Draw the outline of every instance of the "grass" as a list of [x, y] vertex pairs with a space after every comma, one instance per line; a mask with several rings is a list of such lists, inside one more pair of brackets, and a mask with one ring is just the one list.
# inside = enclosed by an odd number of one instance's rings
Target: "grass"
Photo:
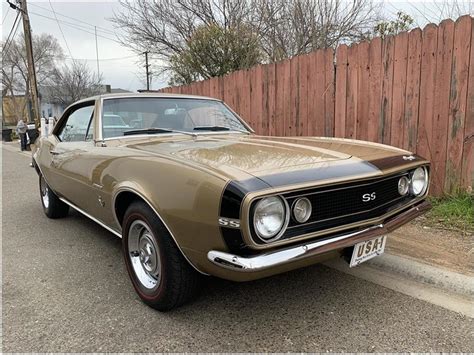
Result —
[[439, 227], [446, 229], [453, 230], [472, 235], [474, 234], [474, 195], [470, 193], [465, 192], [441, 198], [429, 198], [434, 208], [426, 214], [426, 224], [429, 224], [434, 227]]

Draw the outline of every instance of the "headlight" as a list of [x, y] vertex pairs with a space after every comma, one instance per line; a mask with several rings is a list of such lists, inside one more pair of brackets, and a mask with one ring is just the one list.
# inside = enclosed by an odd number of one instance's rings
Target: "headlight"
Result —
[[280, 197], [274, 196], [264, 198], [257, 203], [255, 207], [254, 218], [254, 225], [256, 233], [263, 241], [268, 242], [278, 239], [284, 231], [284, 227], [288, 224], [288, 216], [287, 205]]
[[311, 203], [307, 198], [299, 198], [294, 202], [292, 210], [293, 210], [293, 215], [296, 221], [300, 223], [303, 223], [307, 221], [310, 217], [312, 212], [312, 208]]
[[416, 196], [422, 195], [426, 190], [428, 185], [428, 174], [426, 168], [423, 167], [419, 167], [413, 171], [411, 178], [411, 193]]
[[403, 176], [399, 179], [398, 184], [398, 191], [401, 196], [403, 196], [407, 195], [410, 185], [409, 179], [405, 176]]

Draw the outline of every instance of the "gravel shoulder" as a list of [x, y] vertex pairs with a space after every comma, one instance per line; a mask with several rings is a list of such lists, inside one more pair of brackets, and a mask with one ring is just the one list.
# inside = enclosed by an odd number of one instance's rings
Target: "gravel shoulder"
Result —
[[387, 252], [393, 254], [407, 257], [430, 265], [437, 266], [470, 276], [474, 276], [474, 236], [452, 231], [429, 227], [420, 225], [416, 220], [391, 233], [387, 243]]

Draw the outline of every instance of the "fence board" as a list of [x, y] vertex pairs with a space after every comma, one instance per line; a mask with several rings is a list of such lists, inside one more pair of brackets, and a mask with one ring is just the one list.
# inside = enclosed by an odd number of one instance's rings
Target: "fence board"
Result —
[[224, 101], [236, 112], [235, 93], [234, 88], [236, 83], [235, 83], [237, 76], [237, 72], [234, 72], [227, 75], [224, 77], [225, 81], [224, 88]]
[[370, 69], [369, 65], [370, 47], [368, 42], [362, 42], [358, 44], [357, 55], [357, 92], [361, 94], [358, 99], [356, 115], [356, 139], [367, 140], [368, 136], [368, 123], [367, 118], [369, 114], [369, 98], [367, 94], [362, 94], [363, 93], [369, 93], [369, 83]]
[[285, 128], [285, 136], [297, 136], [297, 127], [299, 124], [299, 61], [300, 57], [295, 57], [290, 60], [290, 93], [291, 103], [289, 120]]
[[325, 119], [325, 136], [330, 137], [334, 137], [334, 127], [335, 93], [334, 86], [335, 82], [334, 51], [332, 48], [325, 49], [325, 99], [324, 97], [325, 103], [324, 111]]
[[377, 142], [378, 138], [381, 96], [382, 92], [382, 83], [381, 79], [382, 71], [382, 42], [381, 38], [376, 38], [369, 43], [369, 79], [368, 94], [369, 106], [367, 116], [367, 139], [370, 141]]
[[299, 95], [298, 106], [299, 116], [298, 123], [296, 129], [296, 134], [299, 136], [308, 136], [308, 56], [304, 55], [299, 57]]
[[276, 84], [277, 88], [275, 102], [276, 100], [276, 110], [275, 114], [276, 118], [275, 133], [278, 136], [283, 136], [285, 132], [285, 121], [287, 116], [288, 118], [289, 106], [288, 102], [289, 100], [289, 81], [290, 65], [289, 60], [285, 60], [276, 64]]
[[247, 122], [249, 122], [257, 134], [260, 134], [259, 121], [259, 117], [258, 119], [260, 109], [258, 108], [254, 111], [254, 106], [258, 107], [258, 104], [254, 102], [253, 97], [257, 91], [256, 75], [257, 66], [245, 71], [247, 77], [244, 77], [244, 82], [247, 81], [248, 87], [248, 109], [246, 113], [247, 117]]
[[236, 75], [234, 83], [234, 94], [233, 92], [234, 97], [234, 101], [237, 113], [238, 112], [246, 121], [249, 118], [245, 116], [245, 112], [243, 112], [241, 103], [241, 94], [243, 82], [243, 71], [239, 71], [235, 73], [237, 74]]
[[270, 123], [269, 114], [269, 104], [268, 99], [269, 99], [268, 95], [269, 89], [269, 80], [270, 80], [268, 75], [269, 67], [268, 65], [261, 65], [261, 81], [260, 86], [262, 103], [261, 101], [261, 111], [262, 109], [260, 127], [261, 125], [261, 135], [269, 135], [269, 121]]
[[246, 119], [251, 119], [254, 126], [256, 123], [255, 117], [251, 113], [251, 102], [250, 97], [251, 93], [250, 88], [250, 70], [244, 70], [240, 72], [242, 72], [240, 85], [239, 89], [240, 95], [240, 111]]
[[324, 98], [325, 86], [325, 73], [324, 71], [325, 67], [324, 62], [325, 64], [324, 50], [320, 49], [316, 51], [315, 62], [315, 77], [313, 78], [314, 82], [314, 103], [315, 103], [313, 115], [314, 119], [313, 130], [313, 135], [318, 136], [324, 136], [325, 130], [325, 125], [324, 108], [325, 102]]
[[199, 90], [199, 95], [210, 96], [210, 81], [208, 80], [206, 80], [201, 82], [201, 88]]
[[417, 146], [417, 153], [422, 156], [430, 160], [431, 159], [432, 137], [432, 126], [434, 99], [434, 91], [436, 79], [436, 70], [437, 30], [437, 26], [431, 24], [424, 27], [423, 32], [421, 73], [420, 84], [420, 97], [419, 120], [417, 136], [418, 143]]
[[277, 127], [276, 118], [276, 65], [273, 63], [266, 66], [267, 68], [268, 88], [267, 92], [268, 112], [268, 127], [267, 134], [274, 136], [276, 135], [276, 125]]
[[348, 79], [347, 88], [346, 110], [345, 131], [345, 137], [350, 138], [356, 138], [356, 121], [358, 98], [358, 91], [357, 93], [358, 85], [358, 69], [357, 54], [358, 46], [354, 44], [348, 48], [348, 62], [347, 81]]
[[404, 32], [394, 38], [394, 64], [393, 75], [394, 79], [393, 83], [392, 100], [392, 111], [390, 123], [390, 144], [397, 147], [402, 148], [403, 146], [403, 128], [405, 108], [406, 83], [407, 77], [407, 66], [408, 44], [408, 33]]
[[348, 47], [344, 44], [338, 47], [336, 51], [336, 73], [335, 77], [336, 82], [335, 93], [335, 116], [334, 120], [335, 132], [335, 137], [345, 137], [346, 104], [347, 92], [347, 65], [348, 67], [347, 57]]
[[263, 134], [263, 124], [265, 113], [265, 105], [263, 93], [263, 89], [264, 71], [262, 65], [258, 65], [255, 69], [255, 77], [254, 79], [255, 89], [252, 89], [253, 94], [250, 98], [251, 105], [249, 110], [253, 116], [253, 107], [257, 112], [256, 122], [258, 128], [257, 132], [261, 135]]
[[471, 17], [471, 24], [472, 28], [471, 33], [470, 59], [468, 73], [468, 89], [467, 104], [465, 122], [465, 128], [462, 161], [462, 170], [461, 187], [472, 191], [474, 180], [474, 70], [472, 69], [474, 66], [474, 21]]
[[223, 82], [222, 77], [216, 77], [210, 79], [210, 91], [209, 95], [212, 97], [219, 99], [223, 99], [223, 91], [222, 84]]
[[317, 107], [316, 100], [316, 81], [317, 65], [317, 61], [316, 57], [318, 52], [313, 52], [308, 55], [308, 77], [307, 81], [308, 103], [308, 124], [307, 131], [309, 136], [316, 136], [317, 129], [316, 125], [317, 121], [316, 116]]
[[249, 71], [250, 79], [250, 88], [251, 86], [250, 95], [250, 115], [254, 124], [254, 127], [257, 134], [263, 134], [263, 113], [264, 111], [263, 106], [262, 83], [262, 66], [258, 64], [254, 69]]
[[382, 88], [381, 111], [379, 121], [379, 128], [378, 141], [383, 143], [390, 144], [390, 125], [392, 105], [393, 75], [394, 65], [393, 59], [394, 55], [394, 40], [393, 36], [387, 36], [382, 43]]
[[198, 84], [199, 83], [195, 82], [191, 84], [189, 89], [189, 93], [192, 95], [196, 95], [198, 94], [198, 90], [197, 92], [196, 88]]
[[437, 76], [435, 86], [435, 96], [433, 117], [432, 146], [432, 191], [435, 195], [439, 195], [443, 190], [443, 184], [445, 175], [446, 163], [447, 136], [448, 124], [450, 86], [452, 59], [454, 36], [454, 22], [451, 20], [445, 20], [440, 25], [438, 29], [437, 61], [436, 68]]
[[405, 107], [403, 135], [403, 148], [413, 151], [416, 151], [417, 138], [419, 103], [420, 78], [421, 62], [421, 58], [422, 54], [421, 50], [422, 42], [422, 33], [420, 29], [416, 29], [409, 32], [408, 45], [407, 78], [405, 101]]
[[[471, 122], [471, 135], [474, 128], [472, 121], [474, 116], [467, 111], [469, 107], [467, 94], [468, 90], [469, 77], [474, 74], [470, 71], [470, 65], [469, 60], [473, 61], [471, 44], [472, 28], [472, 19], [468, 15], [460, 18], [456, 21], [454, 35], [454, 46], [452, 62], [452, 70], [450, 78], [451, 88], [449, 98], [449, 108], [447, 138], [447, 159], [445, 156], [446, 168], [446, 176], [444, 180], [444, 188], [446, 192], [453, 191], [461, 185], [461, 180], [463, 169], [463, 160], [466, 156], [463, 157], [463, 146], [469, 145], [464, 141], [465, 133], [467, 138], [469, 127], [469, 119]], [[472, 153], [472, 142], [471, 145], [471, 166], [474, 159]]]

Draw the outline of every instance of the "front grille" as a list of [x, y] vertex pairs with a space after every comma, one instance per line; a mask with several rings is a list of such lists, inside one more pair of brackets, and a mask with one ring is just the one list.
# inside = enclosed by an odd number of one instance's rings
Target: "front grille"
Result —
[[[309, 199], [312, 205], [312, 213], [308, 221], [301, 225], [292, 218], [291, 218], [287, 229], [281, 239], [286, 239], [300, 235], [324, 230], [379, 217], [407, 203], [413, 198], [409, 196], [400, 196], [398, 192], [398, 182], [401, 176], [409, 174], [407, 173], [387, 177], [379, 178], [361, 182], [344, 184], [319, 188], [315, 188], [291, 193], [287, 193], [282, 195], [287, 201], [290, 208], [295, 200], [300, 197], [305, 197]], [[362, 195], [375, 193], [376, 198], [367, 202], [362, 201]], [[258, 238], [254, 238], [255, 242], [263, 244]], [[254, 234], [253, 227], [251, 229], [253, 236]]]

